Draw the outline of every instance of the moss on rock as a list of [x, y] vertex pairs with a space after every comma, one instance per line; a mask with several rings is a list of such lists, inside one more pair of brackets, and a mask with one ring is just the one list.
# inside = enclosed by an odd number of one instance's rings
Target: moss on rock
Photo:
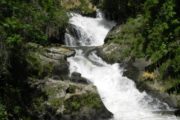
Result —
[[35, 77], [41, 79], [42, 79], [45, 77], [55, 77], [59, 79], [67, 79], [68, 77], [68, 64], [66, 60], [67, 57], [72, 56], [75, 54], [75, 51], [64, 47], [62, 46], [54, 46], [46, 47], [36, 44], [32, 43], [28, 43], [27, 45], [27, 49], [29, 49], [29, 51], [26, 56], [26, 59], [28, 63], [28, 67], [29, 73], [28, 73], [30, 77]]
[[101, 100], [98, 94], [96, 93], [86, 93], [88, 94], [79, 95], [81, 96], [77, 95], [73, 96], [66, 100], [65, 103], [65, 107], [66, 111], [64, 112], [69, 113], [70, 113], [74, 111], [75, 112], [82, 110], [84, 107], [93, 109], [97, 109], [97, 110], [101, 108], [102, 101]]
[[94, 14], [96, 11], [96, 7], [92, 4], [90, 0], [63, 0], [62, 2], [62, 6], [66, 8], [64, 9], [70, 10], [74, 10], [80, 12], [81, 14], [88, 15]]
[[51, 116], [59, 116], [55, 119], [60, 120], [69, 120], [67, 119], [72, 118], [75, 120], [79, 120], [83, 119], [90, 120], [94, 119], [98, 120], [102, 118], [106, 119], [112, 117], [112, 115], [105, 107], [102, 102], [100, 97], [97, 92], [96, 88], [93, 85], [89, 84], [84, 85], [86, 84], [73, 83], [69, 81], [58, 81], [51, 79], [47, 79], [44, 83], [39, 85], [41, 89], [46, 95], [46, 99], [42, 98], [36, 99], [36, 101], [34, 101], [34, 106], [41, 117], [44, 116], [50, 115]]
[[29, 53], [26, 58], [28, 62], [29, 66], [28, 65], [29, 69], [28, 67], [29, 71], [29, 75], [30, 74], [35, 77], [35, 76], [39, 78], [44, 78], [45, 76], [49, 76], [52, 72], [53, 66], [50, 62], [48, 63], [43, 63], [41, 60], [39, 53], [29, 52]]

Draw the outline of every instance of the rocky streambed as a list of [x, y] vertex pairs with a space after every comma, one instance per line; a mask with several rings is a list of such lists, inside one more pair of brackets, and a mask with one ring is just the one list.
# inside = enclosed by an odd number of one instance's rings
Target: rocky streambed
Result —
[[[39, 73], [46, 77], [42, 78], [44, 79], [38, 78], [40, 79], [33, 80], [32, 85], [42, 91], [45, 96], [45, 99], [40, 99], [41, 97], [36, 100], [35, 105], [36, 109], [37, 107], [37, 111], [33, 113], [38, 119], [51, 120], [78, 120], [82, 119], [89, 120], [104, 120], [108, 119], [112, 117], [112, 113], [108, 111], [102, 102], [100, 97], [95, 86], [88, 82], [85, 78], [81, 77], [81, 73], [73, 73], [71, 77], [69, 77], [69, 64], [66, 59], [69, 57], [74, 56], [75, 54], [74, 48], [68, 48], [64, 46], [58, 46], [44, 47], [34, 44], [29, 44], [28, 48], [29, 47], [34, 50], [28, 55], [35, 57], [39, 65], [35, 64], [37, 68], [43, 70]], [[179, 96], [163, 92], [157, 89], [156, 83], [154, 83], [158, 81], [147, 81], [141, 79], [142, 75], [145, 71], [145, 67], [151, 63], [142, 58], [140, 59], [133, 59], [130, 57], [126, 57], [122, 56], [121, 51], [126, 48], [121, 46], [117, 44], [112, 43], [110, 44], [106, 44], [100, 47], [91, 47], [87, 49], [85, 54], [89, 55], [89, 52], [94, 51], [101, 57], [106, 61], [110, 63], [117, 62], [122, 64], [119, 65], [124, 67], [124, 75], [130, 78], [136, 82], [137, 88], [141, 91], [147, 91], [151, 95], [158, 98], [163, 101], [167, 103], [172, 107], [179, 108]], [[168, 113], [167, 111], [163, 114], [174, 114], [174, 112], [169, 111]], [[180, 115], [177, 110], [175, 114]], [[33, 60], [28, 61], [33, 63]], [[39, 104], [36, 104], [37, 100]]]
[[[43, 93], [38, 98], [34, 100], [34, 106], [33, 106], [36, 110], [32, 114], [36, 119], [47, 120], [100, 120], [104, 120], [108, 119], [112, 117], [112, 113], [107, 110], [102, 102], [100, 97], [95, 86], [90, 83], [84, 78], [82, 78], [80, 73], [73, 73], [71, 78], [69, 76], [69, 72], [68, 67], [69, 63], [66, 61], [67, 57], [73, 56], [76, 52], [71, 48], [67, 48], [63, 46], [59, 46], [43, 47], [32, 43], [27, 46], [33, 50], [29, 54], [29, 61], [34, 67], [38, 69], [39, 73], [38, 74], [44, 77], [37, 79], [33, 78], [31, 85], [39, 90]], [[33, 60], [32, 58], [33, 55]]]

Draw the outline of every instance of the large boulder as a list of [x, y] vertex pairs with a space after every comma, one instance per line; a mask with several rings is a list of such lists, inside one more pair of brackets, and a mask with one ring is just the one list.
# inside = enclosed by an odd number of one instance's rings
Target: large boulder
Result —
[[92, 84], [86, 85], [85, 84], [73, 83], [69, 81], [59, 81], [51, 79], [47, 79], [44, 83], [40, 83], [38, 87], [47, 95], [47, 99], [45, 101], [41, 101], [36, 107], [40, 109], [36, 114], [40, 115], [39, 116], [39, 119], [46, 120], [96, 120], [107, 120], [112, 117], [112, 113], [111, 113], [107, 110], [102, 102], [100, 97], [96, 89]]
[[67, 61], [66, 62], [67, 57], [73, 56], [75, 55], [75, 51], [69, 48], [67, 48], [63, 46], [56, 46], [44, 47], [36, 44], [30, 43], [28, 45], [29, 50], [30, 48], [31, 50], [27, 56], [27, 60], [29, 64], [30, 70], [33, 74], [34, 75], [39, 78], [48, 77], [52, 77], [56, 79], [62, 79], [60, 80], [66, 79], [68, 78], [69, 72], [69, 65]]
[[70, 78], [72, 82], [85, 84], [89, 84], [88, 83], [87, 79], [82, 77], [80, 73], [76, 72], [74, 72], [71, 74], [71, 78]]
[[52, 72], [52, 77], [54, 78], [64, 80], [62, 79], [67, 79], [69, 74], [69, 65], [67, 61], [66, 60], [67, 57], [70, 57], [75, 55], [75, 51], [68, 48], [62, 47], [48, 47], [50, 48], [46, 48], [44, 53], [43, 53], [41, 57], [42, 59], [42, 61], [49, 62], [53, 65]]
[[112, 43], [108, 44], [106, 44], [102, 46], [97, 49], [97, 55], [104, 59], [106, 62], [111, 63], [117, 62], [122, 63], [120, 62], [125, 62], [129, 61], [130, 57], [126, 57], [123, 53], [124, 53], [124, 50], [129, 46], [122, 46], [118, 44]]

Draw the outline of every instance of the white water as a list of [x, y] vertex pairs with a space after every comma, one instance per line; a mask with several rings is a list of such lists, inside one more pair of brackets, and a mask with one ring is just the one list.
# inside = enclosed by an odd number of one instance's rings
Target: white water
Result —
[[[115, 120], [177, 120], [180, 119], [172, 115], [164, 115], [156, 113], [156, 111], [171, 111], [167, 104], [163, 103], [156, 99], [154, 99], [149, 96], [144, 92], [142, 93], [137, 90], [133, 81], [127, 78], [122, 75], [123, 71], [123, 68], [120, 68], [118, 63], [112, 64], [108, 64], [99, 57], [93, 52], [87, 56], [88, 55], [84, 55], [83, 50], [77, 49], [76, 52], [76, 56], [68, 58], [70, 65], [70, 73], [74, 72], [78, 72], [82, 74], [82, 76], [86, 78], [96, 86], [104, 104], [108, 110], [112, 112], [114, 116], [112, 119]], [[104, 40], [106, 36], [109, 31], [115, 24], [114, 22], [111, 22], [104, 19], [100, 13], [97, 18], [91, 18], [82, 16], [77, 14], [73, 14], [70, 20], [70, 24], [75, 25], [77, 30], [76, 34], [78, 34], [78, 45], [75, 37], [69, 33], [66, 34], [66, 42], [68, 46], [99, 46], [104, 44]]]
[[106, 36], [109, 31], [115, 24], [114, 22], [109, 22], [101, 17], [104, 16], [99, 13], [97, 18], [94, 18], [84, 17], [78, 14], [71, 14], [73, 17], [69, 20], [70, 24], [75, 25], [77, 27], [76, 30], [79, 37], [78, 39], [79, 45], [77, 45], [77, 41], [73, 41], [75, 40], [71, 34], [66, 33], [66, 40], [65, 40], [67, 45], [72, 46], [99, 46], [104, 44], [104, 40]]

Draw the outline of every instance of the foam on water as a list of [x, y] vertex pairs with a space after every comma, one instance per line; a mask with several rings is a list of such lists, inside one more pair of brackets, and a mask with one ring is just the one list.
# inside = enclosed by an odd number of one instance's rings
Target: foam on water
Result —
[[[73, 14], [70, 15], [74, 16], [70, 19], [69, 23], [75, 25], [77, 27], [77, 31], [82, 31], [80, 32], [76, 32], [80, 35], [77, 36], [81, 36], [78, 38], [79, 44], [81, 46], [99, 46], [104, 44], [104, 40], [106, 36], [109, 31], [115, 24], [114, 22], [110, 22], [105, 19], [102, 18], [103, 15], [100, 13], [98, 13], [97, 18], [84, 17], [78, 14], [73, 13]], [[70, 42], [66, 42], [67, 44], [67, 45], [73, 46], [77, 46], [76, 44], [72, 44], [75, 42], [71, 42], [74, 40], [72, 36], [70, 35], [68, 35], [72, 37], [68, 37], [67, 36], [66, 41], [72, 41]], [[67, 43], [72, 43], [70, 44]], [[97, 27], [98, 26], [100, 27]]]

